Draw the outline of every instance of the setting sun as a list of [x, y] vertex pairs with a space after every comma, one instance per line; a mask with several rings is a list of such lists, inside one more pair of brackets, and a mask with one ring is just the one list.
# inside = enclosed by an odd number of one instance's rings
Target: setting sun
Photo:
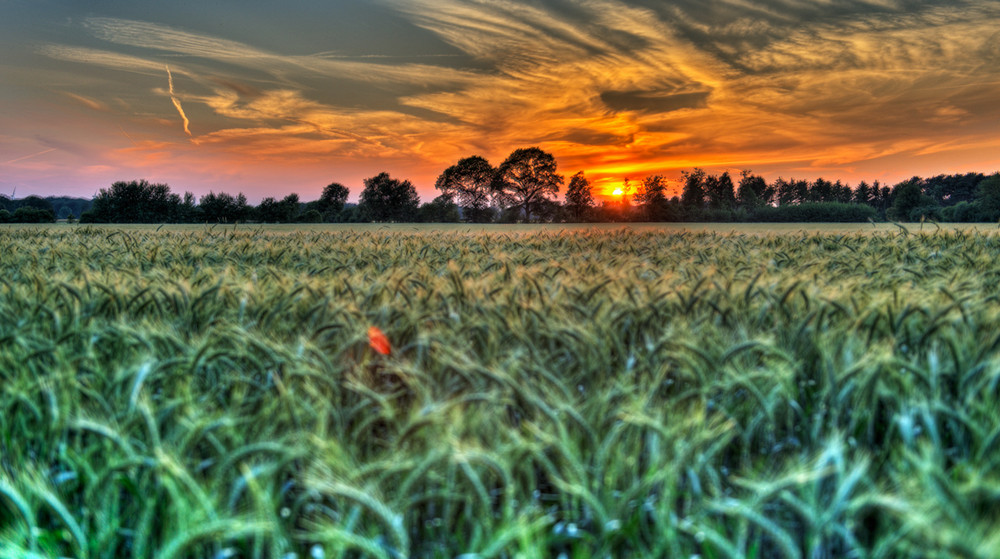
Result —
[[616, 188], [612, 193], [613, 196], [622, 196], [624, 192], [623, 191], [621, 188]]

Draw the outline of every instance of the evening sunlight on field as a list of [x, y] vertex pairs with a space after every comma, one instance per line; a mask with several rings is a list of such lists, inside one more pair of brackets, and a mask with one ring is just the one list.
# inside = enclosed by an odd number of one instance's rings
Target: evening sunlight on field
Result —
[[1000, 433], [996, 401], [1000, 384], [997, 283], [1000, 240], [995, 229], [818, 231], [749, 234], [655, 229], [549, 230], [436, 231], [431, 228], [116, 227], [60, 226], [0, 228], [0, 368], [4, 389], [0, 395], [0, 540], [7, 557], [568, 557], [995, 557], [997, 549]]

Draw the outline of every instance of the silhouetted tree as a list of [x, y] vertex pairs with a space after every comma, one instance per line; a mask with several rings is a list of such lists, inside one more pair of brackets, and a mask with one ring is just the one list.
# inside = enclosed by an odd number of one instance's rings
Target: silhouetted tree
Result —
[[648, 221], [663, 221], [668, 220], [674, 217], [670, 211], [669, 202], [666, 196], [666, 189], [668, 185], [667, 179], [660, 175], [655, 175], [645, 177], [634, 198], [636, 203], [640, 205], [643, 217]]
[[317, 209], [308, 209], [302, 211], [296, 216], [295, 221], [299, 223], [321, 223], [324, 221], [323, 216]]
[[552, 223], [565, 221], [565, 208], [556, 200], [548, 198], [542, 198], [538, 200], [533, 209], [534, 221], [541, 223]]
[[463, 213], [466, 220], [479, 223], [490, 221], [494, 215], [490, 206], [491, 190], [495, 174], [495, 170], [486, 159], [480, 156], [471, 156], [460, 160], [454, 165], [446, 169], [436, 180], [435, 188], [441, 190], [443, 194], [454, 196]]
[[288, 223], [297, 221], [300, 213], [300, 204], [298, 194], [294, 193], [290, 193], [279, 202], [279, 210], [281, 213], [282, 222]]
[[976, 199], [978, 185], [988, 177], [981, 173], [964, 173], [966, 174], [940, 175], [926, 180], [923, 189], [924, 193], [932, 197], [939, 205], [946, 206], [954, 205], [963, 202], [971, 202]]
[[427, 223], [452, 223], [459, 222], [461, 219], [458, 206], [449, 194], [441, 194], [429, 203], [422, 204], [419, 208], [419, 221]]
[[764, 178], [758, 175], [754, 175], [750, 170], [742, 170], [740, 179], [736, 194], [736, 201], [738, 206], [749, 210], [763, 206], [770, 205], [774, 196], [773, 188], [768, 185]]
[[69, 215], [78, 216], [83, 212], [89, 210], [92, 202], [88, 199], [62, 196], [56, 196], [45, 198], [51, 205], [53, 211], [58, 219], [67, 219]]
[[51, 223], [56, 221], [55, 214], [49, 209], [41, 209], [34, 206], [24, 205], [15, 210], [9, 220], [15, 223]]
[[775, 182], [773, 186], [777, 200], [779, 206], [784, 205], [805, 203], [809, 198], [809, 181], [792, 179], [787, 181], [779, 177]]
[[516, 149], [498, 168], [493, 183], [493, 190], [497, 198], [506, 205], [519, 206], [525, 221], [531, 221], [535, 207], [544, 200], [557, 194], [564, 181], [563, 177], [557, 173], [557, 165], [553, 156], [537, 147]]
[[733, 208], [736, 202], [734, 186], [728, 171], [719, 176], [707, 176], [705, 182], [705, 191], [708, 201], [709, 207], [713, 209], [722, 209], [724, 210]]
[[887, 186], [882, 186], [879, 181], [875, 181], [872, 186], [873, 198], [873, 205], [879, 213], [880, 218], [885, 218], [888, 210], [892, 203], [892, 189]]
[[887, 213], [887, 218], [905, 221], [917, 220], [924, 216], [932, 217], [939, 208], [931, 197], [923, 193], [923, 180], [918, 177], [913, 177], [895, 185], [892, 192], [893, 202]]
[[833, 183], [822, 178], [817, 178], [814, 182], [809, 185], [808, 193], [806, 199], [802, 201], [815, 202], [830, 202], [834, 201], [833, 190]]
[[364, 189], [360, 195], [359, 208], [371, 221], [382, 222], [409, 222], [418, 220], [419, 197], [411, 181], [394, 179], [385, 171], [378, 175], [364, 180]]
[[859, 204], [873, 205], [874, 196], [873, 194], [872, 187], [865, 181], [861, 181], [853, 192], [852, 201]]
[[582, 171], [573, 175], [570, 180], [567, 189], [565, 197], [565, 205], [569, 218], [573, 220], [579, 222], [591, 219], [595, 204], [590, 183]]
[[282, 217], [282, 213], [280, 205], [274, 197], [264, 197], [255, 209], [256, 220], [265, 223], [277, 223], [281, 221]]
[[245, 196], [241, 193], [234, 197], [227, 193], [222, 192], [218, 194], [211, 192], [202, 197], [199, 204], [202, 214], [202, 218], [209, 223], [235, 223], [246, 219], [250, 209]]
[[979, 182], [976, 188], [976, 197], [975, 201], [979, 206], [982, 218], [987, 221], [997, 221], [1000, 217], [1000, 173], [997, 173]]
[[681, 197], [681, 205], [689, 212], [702, 209], [706, 201], [706, 172], [700, 168], [696, 168], [692, 171], [685, 171], [682, 173], [684, 185]]
[[[177, 221], [181, 223], [198, 223], [204, 221], [204, 215], [200, 207], [196, 205], [194, 194], [186, 191], [178, 208]], [[252, 209], [248, 207], [248, 212]]]
[[168, 184], [151, 184], [145, 180], [114, 182], [109, 189], [101, 189], [93, 201], [91, 210], [81, 215], [81, 222], [116, 223], [155, 223], [176, 221], [181, 201], [179, 195], [171, 193]]
[[16, 208], [27, 207], [52, 212], [54, 215], [55, 211], [53, 205], [50, 200], [36, 195], [30, 195], [22, 199], [16, 201]]
[[850, 203], [853, 198], [853, 192], [849, 185], [844, 184], [839, 179], [834, 184], [832, 189], [833, 191], [833, 201], [840, 203]]
[[346, 203], [349, 193], [349, 189], [341, 184], [337, 183], [332, 183], [325, 187], [319, 199], [316, 204], [315, 209], [321, 213], [325, 221], [333, 221], [336, 215], [342, 211]]

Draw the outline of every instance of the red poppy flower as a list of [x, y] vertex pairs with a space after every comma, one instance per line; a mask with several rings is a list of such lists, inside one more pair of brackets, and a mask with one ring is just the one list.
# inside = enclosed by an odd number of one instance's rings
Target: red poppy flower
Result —
[[371, 326], [368, 330], [368, 337], [371, 348], [383, 355], [389, 355], [391, 352], [391, 346], [389, 341], [385, 334], [377, 327]]

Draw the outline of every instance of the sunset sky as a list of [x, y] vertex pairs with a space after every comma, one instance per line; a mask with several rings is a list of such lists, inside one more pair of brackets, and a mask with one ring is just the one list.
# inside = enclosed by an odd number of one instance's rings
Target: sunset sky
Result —
[[610, 193], [626, 176], [635, 181], [655, 173], [674, 178], [697, 165], [713, 172], [751, 169], [771, 180], [777, 177], [894, 183], [910, 176], [1000, 169], [1000, 1], [867, 0], [287, 0], [280, 2], [253, 0], [0, 0], [0, 194], [91, 196], [114, 181], [141, 178], [169, 184], [175, 193], [245, 192], [251, 202], [296, 191], [302, 200], [316, 200], [325, 184], [342, 182], [356, 201], [364, 179], [383, 171], [414, 182], [424, 202], [435, 197], [434, 178], [463, 156], [481, 155], [497, 166], [513, 149], [536, 145], [554, 154], [564, 175], [585, 171], [600, 193]]

